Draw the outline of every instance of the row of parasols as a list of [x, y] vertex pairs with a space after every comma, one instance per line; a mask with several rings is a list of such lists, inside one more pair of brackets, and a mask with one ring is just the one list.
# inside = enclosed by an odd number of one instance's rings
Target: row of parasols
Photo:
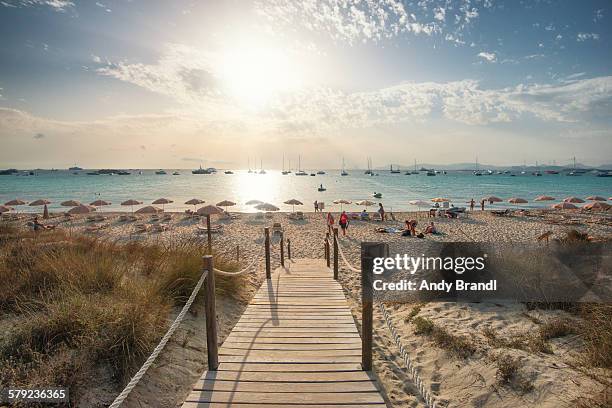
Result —
[[[121, 206], [131, 206], [132, 213], [145, 214], [152, 214], [163, 212], [165, 205], [174, 203], [172, 199], [160, 198], [155, 200], [149, 205], [134, 211], [134, 206], [143, 205], [142, 201], [131, 199], [121, 202]], [[99, 207], [111, 205], [111, 201], [97, 200], [86, 205], [76, 200], [69, 200], [59, 203], [64, 207], [72, 207], [66, 213], [73, 214], [85, 214], [94, 211]], [[203, 215], [219, 214], [223, 211], [218, 207], [234, 207], [237, 203], [227, 200], [219, 202], [214, 206], [209, 205], [196, 210], [197, 205], [205, 204], [204, 200], [194, 198], [183, 203], [194, 207], [194, 212]], [[0, 205], [0, 213], [11, 211], [12, 207], [25, 205], [36, 206], [46, 206], [52, 202], [45, 199], [36, 200], [29, 203], [23, 200], [15, 199]], [[606, 198], [599, 196], [590, 196], [585, 199], [591, 202], [583, 206], [584, 209], [591, 209], [608, 210], [611, 206], [606, 202]], [[575, 204], [586, 202], [578, 197], [568, 197], [551, 206], [556, 209], [579, 209]], [[278, 206], [258, 200], [251, 200], [244, 203], [260, 211], [279, 211]], [[512, 197], [506, 201], [511, 204], [521, 204], [528, 203], [528, 200], [517, 197]], [[413, 200], [408, 203], [420, 207], [429, 206], [430, 202], [422, 200]], [[501, 198], [494, 196], [483, 197], [483, 200], [492, 203], [505, 202]], [[539, 202], [546, 201], [556, 201], [553, 196], [541, 195], [533, 200]], [[294, 211], [296, 205], [304, 205], [300, 200], [290, 199], [283, 203], [292, 206]], [[369, 200], [361, 200], [354, 204], [362, 206], [370, 206], [376, 203]], [[333, 200], [333, 203], [341, 205], [352, 204], [352, 201], [344, 199]], [[436, 203], [449, 202], [452, 200], [441, 197], [437, 197], [429, 201]], [[162, 205], [161, 209], [154, 205]]]
[[[591, 210], [607, 210], [612, 206], [606, 202], [606, 198], [599, 196], [590, 196], [586, 198], [586, 200], [591, 202], [581, 207], [584, 209]], [[561, 202], [550, 205], [553, 209], [579, 209], [575, 204], [586, 203], [585, 199], [579, 197], [572, 196], [564, 198]], [[556, 198], [548, 195], [542, 195], [535, 198], [534, 201], [539, 202], [552, 201], [556, 201]], [[518, 197], [514, 197], [507, 200], [508, 203], [513, 204], [523, 204], [528, 203], [528, 200]], [[490, 196], [482, 199], [490, 203], [503, 202], [501, 198], [494, 196]], [[608, 200], [612, 200], [611, 196]]]

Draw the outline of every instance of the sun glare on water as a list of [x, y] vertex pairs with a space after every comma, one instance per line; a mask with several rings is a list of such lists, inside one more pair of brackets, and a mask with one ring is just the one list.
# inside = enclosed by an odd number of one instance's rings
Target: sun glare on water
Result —
[[229, 93], [233, 97], [244, 106], [255, 109], [264, 107], [271, 99], [276, 94], [298, 89], [301, 85], [299, 75], [287, 53], [275, 48], [247, 45], [236, 47], [223, 53], [221, 75]]

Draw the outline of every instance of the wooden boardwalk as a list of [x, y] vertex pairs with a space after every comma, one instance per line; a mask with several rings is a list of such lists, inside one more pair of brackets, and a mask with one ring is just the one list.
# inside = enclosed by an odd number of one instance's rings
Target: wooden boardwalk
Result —
[[262, 286], [220, 349], [218, 371], [207, 371], [194, 386], [183, 405], [184, 408], [223, 407], [266, 408], [295, 407], [357, 407], [382, 408], [386, 406], [380, 393], [378, 384], [361, 369], [361, 340], [341, 287], [333, 278], [331, 270], [320, 260], [303, 259], [290, 261], [288, 269], [277, 269]]

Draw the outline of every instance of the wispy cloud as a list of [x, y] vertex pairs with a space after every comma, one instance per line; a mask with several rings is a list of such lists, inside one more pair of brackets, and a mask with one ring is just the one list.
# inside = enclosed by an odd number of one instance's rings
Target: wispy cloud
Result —
[[478, 54], [478, 58], [479, 57], [486, 61], [490, 63], [495, 63], [497, 59], [496, 54], [492, 52], [481, 52]]
[[599, 34], [595, 33], [582, 33], [582, 32], [577, 34], [577, 41], [579, 42], [583, 42], [589, 40], [599, 40], [600, 37]]
[[[377, 41], [397, 37], [403, 34], [427, 35], [442, 34], [445, 39], [447, 34], [452, 34], [451, 41], [457, 43], [464, 43], [461, 37], [463, 32], [479, 15], [478, 9], [472, 6], [470, 0], [462, 0], [452, 7], [447, 6], [448, 2], [435, 0], [420, 1], [415, 4], [394, 0], [377, 0], [358, 1], [336, 0], [305, 0], [297, 2], [290, 0], [256, 0], [255, 7], [259, 14], [267, 18], [273, 26], [291, 27], [293, 29], [297, 27], [319, 34], [323, 33], [338, 41], [345, 41], [349, 43]], [[482, 7], [491, 7], [491, 1], [484, 1]]]
[[12, 1], [0, 1], [0, 6], [9, 7], [27, 7], [44, 6], [49, 7], [54, 10], [62, 12], [66, 10], [75, 6], [74, 2], [70, 0], [14, 0]]

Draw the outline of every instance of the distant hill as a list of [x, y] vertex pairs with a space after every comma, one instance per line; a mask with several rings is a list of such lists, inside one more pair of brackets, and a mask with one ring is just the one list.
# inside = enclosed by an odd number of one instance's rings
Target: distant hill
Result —
[[[422, 168], [440, 170], [474, 170], [478, 169], [483, 170], [490, 170], [533, 171], [538, 170], [542, 171], [549, 170], [555, 170], [560, 171], [566, 169], [573, 168], [573, 163], [569, 163], [565, 165], [538, 165], [540, 166], [530, 165], [526, 166], [520, 165], [502, 166], [487, 164], [481, 164], [465, 162], [467, 163], [438, 164], [424, 163], [417, 163], [417, 170]], [[576, 168], [581, 169], [592, 170], [596, 169], [603, 170], [612, 170], [612, 164], [608, 164], [597, 166], [590, 166], [579, 163], [576, 163]], [[411, 165], [393, 164], [394, 169], [399, 168], [401, 170], [414, 170], [414, 164]], [[380, 166], [375, 167], [375, 170], [379, 171], [390, 170], [390, 165]]]

